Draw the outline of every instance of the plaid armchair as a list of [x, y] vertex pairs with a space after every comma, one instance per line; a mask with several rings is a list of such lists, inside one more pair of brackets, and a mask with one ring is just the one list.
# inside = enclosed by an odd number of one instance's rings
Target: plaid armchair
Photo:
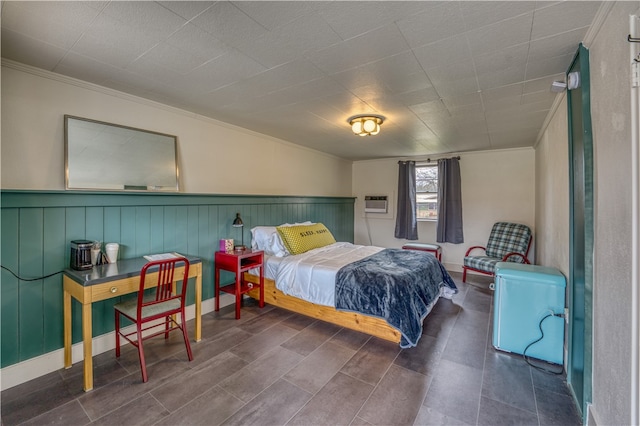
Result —
[[[532, 236], [530, 228], [526, 225], [504, 222], [498, 222], [493, 225], [486, 247], [480, 246], [473, 246], [468, 249], [465, 255], [463, 263], [463, 282], [466, 282], [467, 271], [470, 270], [489, 275], [495, 275], [495, 267], [498, 262], [512, 262], [530, 264], [527, 255], [531, 244]], [[484, 256], [469, 255], [474, 249], [481, 249], [485, 252]]]

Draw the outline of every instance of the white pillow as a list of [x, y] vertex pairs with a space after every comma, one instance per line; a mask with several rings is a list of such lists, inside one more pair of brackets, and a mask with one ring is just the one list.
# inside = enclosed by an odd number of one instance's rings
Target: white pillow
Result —
[[[251, 229], [252, 237], [251, 247], [255, 250], [263, 250], [266, 255], [280, 257], [284, 257], [290, 254], [286, 248], [275, 226], [258, 226]], [[310, 225], [315, 223], [308, 221], [307, 222], [290, 224], [286, 223], [279, 226], [287, 226]]]
[[252, 235], [252, 249], [257, 250], [262, 250], [266, 253], [264, 254], [279, 257], [283, 257], [289, 254], [280, 237], [275, 227], [269, 226], [259, 226], [251, 229]]

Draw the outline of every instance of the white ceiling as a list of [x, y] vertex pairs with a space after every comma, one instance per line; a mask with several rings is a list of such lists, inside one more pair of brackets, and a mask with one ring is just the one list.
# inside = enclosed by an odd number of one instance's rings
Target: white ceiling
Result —
[[[601, 2], [485, 1], [319, 1], [172, 1], [164, 2], [92, 1], [86, 2], [32, 1], [2, 1], [1, 54], [9, 59], [167, 104], [351, 160], [532, 146], [556, 95], [549, 90], [553, 80], [564, 80], [564, 74], [594, 18]], [[361, 137], [353, 135], [345, 119], [357, 113], [377, 113], [387, 117], [378, 136]]]

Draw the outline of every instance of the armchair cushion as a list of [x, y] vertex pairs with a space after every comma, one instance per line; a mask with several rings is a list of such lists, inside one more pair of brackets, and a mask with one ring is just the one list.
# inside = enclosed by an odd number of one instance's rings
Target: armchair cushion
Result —
[[[504, 222], [496, 222], [493, 227], [488, 240], [486, 248], [486, 256], [492, 258], [503, 259], [506, 254], [513, 253], [517, 253], [526, 256], [531, 238], [531, 231], [529, 227], [521, 224]], [[520, 263], [524, 263], [525, 261], [522, 256], [513, 256], [505, 260]]]
[[496, 264], [501, 261], [501, 259], [484, 256], [466, 256], [464, 259], [464, 266], [469, 267], [474, 269], [488, 272], [494, 275]]

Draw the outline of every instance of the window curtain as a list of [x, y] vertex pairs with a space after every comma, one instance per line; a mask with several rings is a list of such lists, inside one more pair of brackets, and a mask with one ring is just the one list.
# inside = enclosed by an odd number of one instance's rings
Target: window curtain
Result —
[[463, 235], [462, 208], [461, 188], [460, 167], [458, 158], [438, 159], [438, 212], [437, 231], [436, 242], [446, 242], [458, 244], [464, 242]]
[[415, 169], [415, 161], [399, 161], [398, 197], [397, 206], [397, 214], [395, 232], [395, 237], [410, 240], [418, 240], [416, 209], [416, 192]]

